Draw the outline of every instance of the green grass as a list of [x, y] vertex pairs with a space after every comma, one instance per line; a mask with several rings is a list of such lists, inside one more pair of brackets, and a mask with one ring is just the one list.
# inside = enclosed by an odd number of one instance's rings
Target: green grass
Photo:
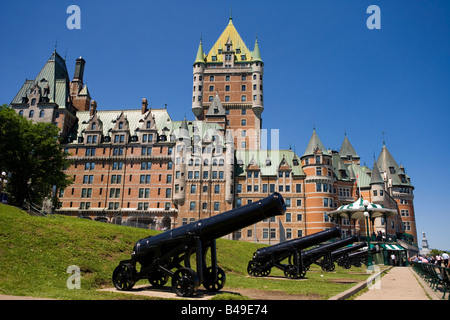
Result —
[[[0, 294], [42, 297], [61, 299], [141, 299], [144, 297], [96, 291], [103, 287], [112, 287], [111, 276], [114, 269], [121, 260], [129, 259], [135, 241], [158, 232], [103, 223], [89, 220], [57, 215], [42, 217], [31, 216], [15, 207], [0, 204]], [[254, 251], [263, 245], [258, 244], [219, 239], [217, 243], [218, 259], [219, 264], [226, 272], [227, 280], [224, 291], [232, 291], [237, 288], [247, 288], [282, 291], [292, 294], [300, 294], [321, 299], [326, 299], [353, 286], [355, 284], [341, 284], [332, 282], [333, 279], [354, 279], [360, 281], [366, 279], [369, 275], [359, 275], [354, 273], [364, 273], [365, 268], [353, 268], [347, 271], [337, 267], [335, 272], [329, 273], [322, 272], [318, 267], [313, 267], [306, 275], [307, 280], [295, 281], [282, 279], [282, 271], [272, 270], [273, 277], [269, 279], [255, 278], [249, 277], [246, 272], [247, 264]], [[71, 274], [65, 272], [70, 265], [75, 265], [81, 268], [81, 289], [68, 290], [67, 281]], [[246, 297], [232, 294], [218, 295], [217, 299], [242, 299]], [[140, 280], [136, 285], [149, 283], [145, 280]]]

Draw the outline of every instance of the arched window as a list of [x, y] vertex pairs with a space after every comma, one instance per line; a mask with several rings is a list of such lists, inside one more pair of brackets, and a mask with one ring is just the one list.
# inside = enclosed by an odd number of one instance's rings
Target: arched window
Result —
[[20, 110], [19, 113], [20, 116], [23, 116], [24, 111], [22, 110]]
[[39, 117], [42, 118], [44, 117], [45, 111], [43, 110], [41, 110], [39, 114]]
[[29, 118], [32, 118], [34, 115], [34, 110], [30, 110], [29, 114]]

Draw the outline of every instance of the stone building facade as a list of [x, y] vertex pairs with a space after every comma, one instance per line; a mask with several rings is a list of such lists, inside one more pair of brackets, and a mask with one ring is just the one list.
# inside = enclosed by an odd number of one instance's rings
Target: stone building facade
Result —
[[72, 162], [66, 173], [73, 177], [73, 184], [64, 190], [58, 190], [59, 205], [58, 213], [124, 225], [164, 230], [205, 218], [256, 201], [276, 191], [282, 193], [287, 205], [287, 213], [283, 216], [271, 218], [232, 234], [229, 238], [270, 244], [311, 234], [339, 224], [345, 235], [365, 234], [364, 223], [353, 219], [333, 220], [326, 214], [342, 205], [354, 202], [361, 196], [368, 200], [397, 210], [399, 214], [386, 220], [378, 219], [372, 222], [372, 231], [382, 231], [386, 238], [405, 235], [417, 243], [414, 206], [413, 185], [403, 166], [399, 166], [384, 144], [378, 158], [374, 159], [372, 168], [360, 164], [360, 158], [345, 135], [340, 150], [326, 150], [315, 129], [302, 155], [290, 150], [267, 150], [261, 147], [263, 134], [261, 124], [264, 107], [263, 72], [264, 67], [257, 39], [251, 52], [230, 20], [225, 29], [208, 53], [204, 53], [202, 40], [193, 64], [193, 82], [192, 111], [196, 120], [172, 120], [166, 108], [150, 108], [148, 100], [143, 98], [138, 109], [108, 110], [92, 99], [83, 79], [85, 61], [81, 57], [76, 60], [74, 78], [70, 81], [64, 60], [55, 51], [35, 79], [26, 81], [10, 104], [18, 113], [35, 121], [53, 122], [61, 129], [62, 145]]

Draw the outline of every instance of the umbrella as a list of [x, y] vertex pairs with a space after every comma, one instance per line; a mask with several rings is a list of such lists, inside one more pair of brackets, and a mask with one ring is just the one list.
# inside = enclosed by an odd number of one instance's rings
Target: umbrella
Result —
[[346, 205], [342, 205], [337, 210], [331, 211], [327, 213], [330, 217], [339, 217], [343, 215], [350, 219], [365, 219], [364, 212], [368, 212], [370, 218], [383, 217], [391, 216], [397, 214], [397, 210], [393, 209], [385, 208], [383, 205], [371, 203], [367, 200], [362, 199], [364, 198], [360, 198], [353, 203]]

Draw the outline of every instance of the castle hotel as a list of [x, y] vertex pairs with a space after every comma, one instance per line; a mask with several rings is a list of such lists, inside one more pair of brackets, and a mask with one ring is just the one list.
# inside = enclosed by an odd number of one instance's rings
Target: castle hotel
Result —
[[313, 130], [308, 145], [304, 146], [304, 152], [296, 154], [293, 150], [267, 150], [260, 147], [267, 137], [261, 127], [264, 104], [264, 66], [257, 39], [251, 48], [242, 40], [231, 19], [209, 52], [205, 51], [200, 40], [197, 53], [193, 52], [192, 110], [196, 120], [172, 119], [166, 108], [149, 108], [147, 98], [140, 100], [140, 108], [133, 110], [104, 110], [92, 99], [83, 77], [85, 61], [82, 57], [76, 59], [74, 77], [70, 80], [65, 61], [55, 50], [34, 80], [27, 80], [9, 105], [21, 115], [34, 121], [52, 122], [60, 128], [63, 147], [72, 163], [66, 172], [73, 178], [73, 184], [57, 193], [59, 200], [58, 213], [117, 224], [162, 230], [173, 228], [256, 201], [276, 191], [282, 194], [287, 205], [287, 214], [269, 219], [229, 235], [233, 239], [272, 244], [314, 233], [339, 224], [345, 235], [358, 234], [365, 235], [364, 221], [346, 218], [332, 219], [327, 213], [362, 197], [374, 203], [397, 210], [397, 215], [373, 219], [370, 224], [370, 232], [382, 234], [384, 238], [408, 239], [410, 244], [418, 243], [415, 220], [413, 186], [403, 166], [399, 166], [385, 145], [371, 168], [361, 165], [360, 158], [348, 138], [344, 136], [340, 150], [325, 149], [317, 131]]

